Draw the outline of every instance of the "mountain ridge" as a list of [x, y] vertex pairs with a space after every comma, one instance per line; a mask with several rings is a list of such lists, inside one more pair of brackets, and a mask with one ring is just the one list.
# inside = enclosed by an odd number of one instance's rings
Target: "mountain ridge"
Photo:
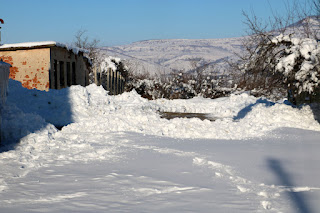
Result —
[[[211, 64], [223, 58], [230, 57], [236, 52], [240, 52], [241, 42], [241, 38], [224, 38], [222, 39], [156, 39], [139, 41], [126, 45], [110, 47], [103, 47], [99, 50], [108, 55], [111, 55], [128, 60], [135, 59], [135, 68], [141, 71], [143, 69], [152, 74], [160, 70], [166, 73], [171, 72], [175, 70], [187, 72], [195, 68], [193, 66], [201, 66], [205, 64]], [[194, 61], [198, 61], [197, 65], [194, 65]]]
[[[245, 36], [242, 37], [221, 38], [207, 39], [153, 39], [138, 41], [129, 44], [110, 47], [101, 47], [100, 50], [102, 54], [110, 55], [124, 59], [128, 62], [133, 70], [138, 73], [147, 73], [154, 75], [168, 73], [175, 71], [184, 72], [194, 71], [196, 67], [207, 67], [203, 70], [207, 72], [224, 73], [226, 66], [225, 59], [236, 58], [235, 53], [238, 54], [242, 52], [242, 43]], [[303, 28], [307, 23], [311, 23], [312, 27], [319, 27], [320, 16], [310, 16], [295, 23], [288, 26], [287, 31], [289, 33], [294, 31], [298, 37], [303, 32]]]

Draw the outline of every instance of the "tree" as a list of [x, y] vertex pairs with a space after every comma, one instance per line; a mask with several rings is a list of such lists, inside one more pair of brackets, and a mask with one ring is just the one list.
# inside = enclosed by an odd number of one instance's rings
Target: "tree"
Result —
[[85, 36], [86, 30], [79, 30], [75, 35], [75, 40], [73, 43], [74, 46], [85, 50], [88, 52], [84, 55], [89, 58], [93, 66], [90, 67], [89, 72], [89, 83], [93, 83], [94, 81], [94, 76], [93, 71], [94, 67], [98, 67], [100, 63], [99, 53], [98, 49], [98, 45], [100, 41], [96, 39], [91, 40], [87, 37], [89, 36]]
[[[243, 11], [245, 22], [248, 28], [248, 35], [243, 41], [244, 53], [238, 55], [239, 59], [236, 63], [230, 63], [239, 79], [236, 84], [243, 89], [259, 91], [258, 95], [264, 95], [269, 96], [280, 91], [284, 95], [288, 88], [294, 86], [297, 92], [312, 92], [317, 85], [316, 78], [318, 70], [317, 54], [316, 51], [313, 53], [312, 60], [299, 52], [306, 48], [298, 45], [306, 45], [311, 43], [315, 44], [317, 43], [319, 27], [314, 27], [315, 22], [313, 18], [317, 19], [319, 17], [310, 17], [318, 5], [320, 6], [320, 0], [313, 0], [312, 2], [306, 1], [303, 5], [294, 0], [292, 4], [287, 3], [287, 14], [281, 16], [273, 12], [271, 17], [266, 21], [261, 21], [252, 11], [251, 15]], [[291, 61], [292, 69], [289, 73], [287, 68], [288, 64], [280, 69], [280, 65], [293, 58], [296, 60]], [[303, 78], [301, 69], [305, 69], [305, 74]], [[313, 45], [314, 49], [318, 49], [318, 45]], [[307, 40], [300, 40], [294, 37], [303, 38]], [[308, 71], [306, 69], [307, 64], [310, 64]], [[297, 18], [301, 20], [297, 26]]]
[[98, 45], [100, 41], [97, 39], [90, 40], [86, 35], [85, 37], [86, 30], [79, 30], [75, 35], [75, 41], [72, 43], [77, 47], [88, 51], [87, 56], [92, 62], [94, 64], [98, 62]]
[[313, 0], [312, 2], [313, 6], [313, 10], [315, 14], [315, 15], [319, 16], [320, 14], [320, 0]]

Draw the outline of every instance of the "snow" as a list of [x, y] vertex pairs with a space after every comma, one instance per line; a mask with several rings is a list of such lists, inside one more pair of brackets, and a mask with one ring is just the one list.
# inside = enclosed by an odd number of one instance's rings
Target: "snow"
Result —
[[71, 51], [75, 54], [79, 54], [77, 53], [82, 52], [86, 53], [88, 51], [86, 50], [68, 45], [63, 43], [52, 41], [41, 41], [39, 42], [26, 42], [22, 43], [6, 44], [1, 45], [0, 50], [2, 49], [13, 48], [28, 48], [42, 46], [51, 45], [55, 45], [59, 47], [65, 48], [70, 51]]
[[106, 57], [101, 61], [100, 65], [100, 69], [102, 72], [106, 72], [109, 68], [114, 71], [118, 70], [117, 69], [116, 63], [119, 64], [121, 60], [122, 59], [115, 57], [110, 56]]
[[127, 45], [112, 47], [105, 47], [101, 48], [101, 54], [112, 55], [126, 60], [129, 68], [143, 74], [148, 73], [151, 75], [159, 75], [165, 73], [170, 73], [174, 70], [185, 72], [196, 69], [195, 68], [192, 62], [197, 61], [197, 66], [207, 65], [206, 72], [215, 72], [220, 74], [223, 73], [223, 68], [225, 68], [225, 60], [233, 55], [240, 52], [243, 38], [227, 38], [225, 39], [178, 39], [156, 40], [149, 40], [137, 42]]
[[[157, 100], [151, 101], [141, 98], [135, 91], [116, 96], [110, 96], [101, 86], [91, 85], [84, 87], [78, 86], [46, 92], [24, 89], [19, 82], [10, 80], [7, 103], [4, 109], [3, 124], [4, 145], [0, 151], [0, 212], [7, 212], [213, 212], [296, 212], [315, 212], [319, 209], [320, 189], [319, 181], [320, 173], [318, 168], [320, 125], [314, 118], [314, 113], [308, 105], [298, 108], [293, 107], [284, 100], [272, 102], [264, 98], [257, 98], [245, 93], [212, 100], [199, 97], [188, 100]], [[207, 113], [218, 119], [212, 122], [208, 120], [177, 118], [170, 120], [160, 118], [159, 111]], [[60, 131], [54, 126], [64, 126]]]
[[280, 55], [276, 63], [275, 67], [275, 71], [284, 74], [284, 81], [290, 83], [292, 77], [293, 75], [296, 82], [294, 86], [298, 89], [298, 93], [304, 92], [308, 92], [310, 94], [318, 87], [319, 83], [319, 73], [317, 68], [319, 63], [320, 48], [318, 40], [307, 38], [290, 38], [293, 36], [285, 35], [287, 36], [281, 35], [277, 36], [270, 42], [277, 45], [282, 42], [287, 43], [287, 47], [283, 50], [285, 54]]
[[[216, 74], [220, 75], [229, 73], [228, 65], [225, 61], [230, 60], [238, 60], [234, 53], [239, 54], [243, 51], [243, 41], [247, 37], [239, 37], [237, 38], [207, 39], [173, 39], [151, 40], [147, 40], [131, 43], [133, 44], [109, 47], [104, 47], [100, 49], [101, 54], [111, 55], [119, 57], [126, 60], [128, 67], [138, 73], [143, 74], [147, 73], [153, 76], [160, 75], [166, 73], [171, 73], [173, 70], [185, 72], [192, 71], [195, 69], [193, 62], [197, 61], [197, 67], [202, 67], [205, 73]], [[293, 35], [298, 38], [305, 37], [304, 31], [310, 27], [310, 31], [319, 32], [319, 18], [315, 16], [312, 16], [286, 27], [285, 34], [281, 39], [290, 39], [289, 34]], [[297, 45], [300, 39], [291, 38], [293, 44]], [[273, 35], [279, 35], [280, 31], [274, 31]], [[277, 42], [277, 40], [273, 38], [273, 42]]]

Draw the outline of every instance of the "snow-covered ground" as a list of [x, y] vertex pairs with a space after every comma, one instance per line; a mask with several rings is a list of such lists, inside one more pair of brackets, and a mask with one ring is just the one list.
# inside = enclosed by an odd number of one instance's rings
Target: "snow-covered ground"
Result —
[[[315, 120], [313, 112], [308, 105], [300, 109], [292, 107], [285, 100], [274, 103], [263, 98], [255, 98], [245, 93], [229, 97], [212, 100], [199, 97], [189, 100], [161, 100], [150, 101], [143, 99], [135, 92], [126, 93], [116, 96], [110, 96], [100, 87], [93, 85], [85, 87], [77, 86], [55, 91], [45, 92], [23, 89], [19, 83], [9, 80], [9, 94], [3, 113], [3, 128], [4, 144], [1, 148], [0, 159], [0, 212], [320, 212], [319, 153], [320, 124]], [[209, 113], [217, 121], [181, 118], [167, 120], [160, 117], [160, 111], [203, 113]], [[64, 127], [59, 131], [55, 126]]]

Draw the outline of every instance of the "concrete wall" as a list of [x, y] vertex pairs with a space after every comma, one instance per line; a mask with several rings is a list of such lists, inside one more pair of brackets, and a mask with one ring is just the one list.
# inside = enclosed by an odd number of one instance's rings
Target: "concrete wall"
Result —
[[50, 48], [42, 48], [38, 49], [19, 50], [11, 51], [0, 51], [0, 59], [12, 65], [10, 69], [10, 78], [21, 82], [23, 87], [30, 89], [35, 88], [41, 90], [48, 90], [50, 86], [49, 81], [50, 57]]
[[73, 85], [80, 85], [85, 86], [89, 84], [89, 79], [88, 77], [89, 71], [88, 65], [83, 56], [82, 52], [79, 53], [79, 55], [75, 55], [72, 51], [68, 51], [67, 49], [59, 47], [51, 47], [50, 58], [51, 58], [50, 81], [50, 88], [57, 89], [65, 88], [65, 87]]
[[0, 144], [1, 146], [2, 138], [2, 112], [3, 104], [5, 104], [7, 93], [6, 94], [8, 84], [10, 69], [10, 65], [5, 63], [3, 63], [0, 59]]

